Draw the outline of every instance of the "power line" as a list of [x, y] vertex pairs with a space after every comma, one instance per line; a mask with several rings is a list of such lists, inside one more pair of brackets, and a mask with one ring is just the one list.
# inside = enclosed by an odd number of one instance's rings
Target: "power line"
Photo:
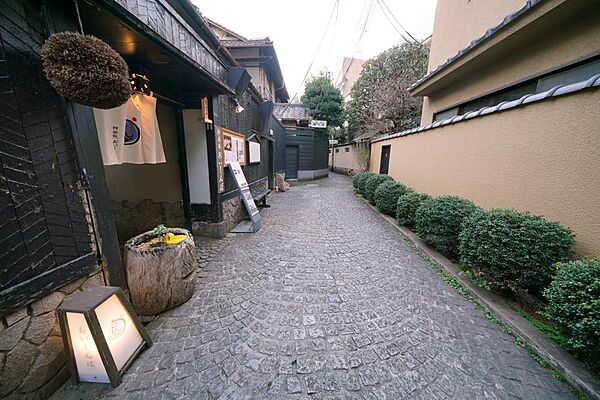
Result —
[[[333, 47], [335, 43], [335, 35], [337, 26], [339, 10], [339, 3], [336, 11], [334, 23], [332, 31], [332, 36], [330, 49], [329, 53], [328, 62], [331, 61], [331, 56], [333, 53]], [[323, 96], [324, 86], [321, 86], [320, 92], [319, 93], [318, 102], [315, 108], [315, 112], [319, 110], [320, 107], [323, 100]], [[327, 78], [327, 71], [325, 68], [325, 75]]]
[[298, 89], [290, 101], [286, 106], [282, 112], [283, 113], [296, 98], [300, 90], [303, 86], [309, 74], [318, 55], [325, 38], [334, 15], [336, 11], [339, 6], [339, 0], [336, 0], [333, 7], [327, 23], [326, 27], [320, 40], [317, 49], [313, 58], [310, 64]]
[[[399, 27], [416, 43], [420, 43], [417, 39], [406, 30], [400, 23], [388, 6], [385, 2], [385, 0], [377, 0], [380, 5], [382, 4], [394, 20]], [[405, 39], [407, 42], [409, 41]]]
[[[363, 4], [363, 7], [359, 16], [359, 18], [356, 24], [356, 28], [354, 32], [353, 36], [357, 36], [358, 33], [361, 25], [361, 21], [362, 21], [366, 11], [368, 10], [368, 5], [369, 3], [365, 1]], [[343, 78], [342, 72], [343, 70], [343, 62], [340, 70], [337, 75], [335, 81], [336, 82], [341, 78]], [[354, 49], [353, 52], [355, 51]]]
[[346, 69], [342, 75], [341, 74], [342, 79], [348, 72], [352, 64], [352, 61], [359, 47], [367, 27], [370, 18], [372, 14], [374, 3], [375, 0], [371, 0], [369, 4], [369, 6], [363, 26], [360, 34], [357, 41], [350, 60]]
[[406, 43], [410, 42], [403, 33], [403, 32], [398, 29], [388, 14], [379, 0], [377, 0], [377, 2], [383, 14], [386, 18], [392, 27], [402, 38]]

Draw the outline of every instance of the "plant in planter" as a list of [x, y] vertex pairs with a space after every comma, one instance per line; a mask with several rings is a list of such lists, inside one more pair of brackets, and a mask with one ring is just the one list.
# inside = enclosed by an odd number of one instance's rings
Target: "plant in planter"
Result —
[[141, 234], [127, 241], [125, 245], [125, 258], [127, 274], [127, 282], [133, 306], [138, 314], [146, 316], [154, 315], [185, 302], [191, 297], [195, 289], [197, 268], [195, 253], [195, 244], [189, 231], [179, 228], [168, 228], [160, 225], [153, 230]]

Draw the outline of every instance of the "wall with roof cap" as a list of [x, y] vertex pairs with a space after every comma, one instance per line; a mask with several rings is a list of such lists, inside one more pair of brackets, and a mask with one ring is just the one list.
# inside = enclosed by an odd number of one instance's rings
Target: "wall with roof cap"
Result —
[[550, 98], [507, 110], [477, 117], [412, 134], [375, 142], [371, 146], [371, 171], [378, 172], [382, 146], [391, 145], [389, 175], [418, 191], [434, 195], [450, 194], [468, 198], [484, 208], [513, 208], [542, 215], [572, 228], [576, 235], [576, 252], [581, 256], [600, 257], [600, 215], [598, 203], [600, 196], [600, 113], [600, 88], [592, 88], [570, 94]]
[[490, 28], [500, 23], [505, 16], [516, 11], [525, 5], [526, 0], [504, 0], [500, 1], [480, 0], [437, 0], [434, 27], [432, 37], [428, 71], [432, 70], [465, 47], [473, 40], [481, 36]]
[[[422, 115], [421, 126], [432, 122], [434, 113], [450, 108], [467, 101], [509, 86], [523, 80], [535, 77], [548, 71], [572, 62], [598, 53], [600, 40], [600, 25], [597, 21], [600, 17], [600, 6], [586, 2], [586, 6], [581, 8], [574, 17], [569, 10], [569, 17], [561, 18], [562, 13], [569, 4], [564, 7], [558, 7], [537, 22], [535, 27], [515, 35], [504, 40], [492, 54], [488, 54], [485, 59], [465, 65], [459, 71], [455, 71], [452, 79], [444, 78], [448, 83], [425, 98]], [[437, 63], [439, 50], [432, 48], [430, 59], [430, 66]], [[486, 2], [490, 8], [500, 7], [501, 2]], [[436, 44], [436, 28], [434, 28], [433, 44]], [[444, 56], [442, 62], [447, 58], [445, 49]], [[480, 1], [472, 1], [469, 3], [480, 3]], [[448, 41], [445, 37], [439, 40]], [[441, 4], [447, 3], [441, 0]], [[443, 20], [446, 16], [440, 16]], [[455, 55], [456, 51], [449, 55]]]

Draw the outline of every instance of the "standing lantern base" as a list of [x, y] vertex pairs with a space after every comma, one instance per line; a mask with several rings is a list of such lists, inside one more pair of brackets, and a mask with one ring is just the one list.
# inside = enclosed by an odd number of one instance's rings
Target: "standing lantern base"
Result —
[[187, 230], [178, 228], [167, 228], [167, 231], [176, 235], [188, 235], [180, 244], [147, 247], [147, 243], [156, 238], [156, 234], [152, 231], [148, 231], [129, 240], [125, 246], [125, 254], [127, 277], [127, 282], [133, 306], [137, 313], [144, 316], [152, 316], [183, 303], [191, 298], [195, 290], [196, 285], [197, 263], [195, 255], [195, 244], [192, 236]]

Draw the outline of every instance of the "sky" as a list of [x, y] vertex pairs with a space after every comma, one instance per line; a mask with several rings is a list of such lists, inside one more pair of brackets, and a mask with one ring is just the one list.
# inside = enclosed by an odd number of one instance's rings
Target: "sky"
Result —
[[[334, 79], [339, 75], [343, 57], [351, 57], [367, 59], [403, 41], [396, 23], [396, 28], [389, 22], [376, 0], [340, 0], [336, 8], [336, 0], [192, 0], [203, 15], [250, 39], [268, 37], [273, 41], [288, 90], [291, 97], [303, 89], [303, 79], [308, 70], [310, 76], [325, 71], [331, 72]], [[383, 0], [398, 22], [414, 37], [421, 40], [432, 34], [436, 0]], [[365, 24], [366, 15], [369, 8], [371, 12], [361, 39], [359, 40]], [[315, 60], [309, 72], [309, 65]]]

